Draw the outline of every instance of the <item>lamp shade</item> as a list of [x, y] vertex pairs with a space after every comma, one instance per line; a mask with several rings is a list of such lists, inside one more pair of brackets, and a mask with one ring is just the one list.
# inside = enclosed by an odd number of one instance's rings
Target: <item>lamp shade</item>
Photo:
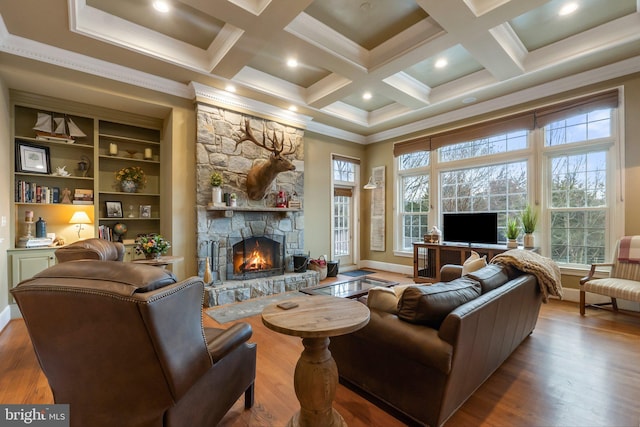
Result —
[[86, 212], [82, 211], [76, 211], [72, 216], [69, 222], [71, 224], [91, 224], [91, 221]]
[[375, 184], [374, 179], [372, 175], [369, 179], [368, 183], [362, 188], [370, 190], [372, 189], [376, 189], [377, 187], [376, 182]]

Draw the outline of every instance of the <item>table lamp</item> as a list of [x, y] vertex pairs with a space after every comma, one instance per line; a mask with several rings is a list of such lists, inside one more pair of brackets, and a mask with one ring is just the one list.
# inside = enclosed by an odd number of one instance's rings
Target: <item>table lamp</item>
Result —
[[78, 238], [80, 238], [80, 233], [83, 228], [83, 224], [91, 224], [91, 221], [86, 212], [82, 211], [76, 211], [72, 216], [69, 222], [71, 224], [77, 224], [78, 230]]

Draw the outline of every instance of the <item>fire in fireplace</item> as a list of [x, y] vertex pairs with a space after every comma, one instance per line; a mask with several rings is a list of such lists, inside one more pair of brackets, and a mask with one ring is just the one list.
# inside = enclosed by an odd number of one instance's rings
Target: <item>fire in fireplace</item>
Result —
[[271, 236], [256, 236], [232, 242], [228, 245], [229, 251], [227, 258], [227, 279], [246, 279], [270, 276], [273, 275], [280, 275], [284, 273], [284, 252], [285, 244], [283, 235], [273, 235]]

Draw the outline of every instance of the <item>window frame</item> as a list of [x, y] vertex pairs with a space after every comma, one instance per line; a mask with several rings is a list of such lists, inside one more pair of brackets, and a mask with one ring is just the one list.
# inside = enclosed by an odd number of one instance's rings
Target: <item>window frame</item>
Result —
[[[623, 131], [624, 105], [622, 101], [622, 91], [620, 91], [620, 102], [616, 108], [612, 108], [611, 121], [611, 136], [592, 140], [545, 146], [544, 137], [545, 127], [537, 127], [527, 131], [527, 147], [523, 149], [476, 158], [453, 161], [441, 162], [437, 149], [430, 150], [430, 166], [422, 167], [419, 174], [429, 174], [430, 207], [428, 225], [441, 224], [441, 190], [440, 173], [467, 167], [480, 167], [526, 160], [528, 180], [527, 184], [528, 202], [539, 210], [539, 220], [536, 229], [536, 244], [543, 256], [550, 256], [551, 244], [549, 235], [551, 216], [551, 193], [550, 189], [551, 177], [550, 163], [553, 155], [607, 150], [607, 168], [606, 175], [607, 195], [605, 239], [605, 261], [609, 261], [616, 241], [624, 232], [624, 136]], [[403, 232], [402, 211], [402, 177], [410, 173], [400, 170], [399, 155], [394, 160], [395, 187], [396, 191], [394, 225], [394, 255], [412, 257], [414, 253], [402, 247]], [[563, 274], [583, 275], [590, 265], [559, 263]]]

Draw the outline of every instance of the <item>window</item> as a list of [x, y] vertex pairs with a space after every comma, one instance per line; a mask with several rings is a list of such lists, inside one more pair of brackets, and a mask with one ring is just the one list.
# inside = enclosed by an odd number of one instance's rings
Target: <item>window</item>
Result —
[[612, 146], [612, 118], [613, 110], [607, 109], [576, 115], [567, 119], [551, 123], [544, 128], [545, 147], [552, 147], [562, 146], [562, 153], [556, 153], [549, 148], [548, 171], [550, 178], [549, 201], [551, 258], [559, 262], [570, 264], [587, 264], [605, 261], [608, 249], [607, 242], [607, 226], [610, 204], [610, 191], [607, 184], [607, 175], [609, 168], [608, 149], [602, 148]]
[[413, 242], [421, 240], [431, 224], [440, 225], [443, 213], [468, 212], [498, 212], [498, 242], [506, 242], [505, 230], [507, 218], [519, 214], [527, 204], [535, 205], [539, 215], [536, 245], [541, 247], [541, 253], [564, 265], [583, 265], [607, 261], [613, 243], [621, 233], [623, 224], [616, 222], [613, 207], [616, 202], [616, 162], [619, 144], [616, 130], [618, 121], [617, 90], [602, 93], [544, 107], [503, 119], [498, 119], [396, 145], [393, 150], [397, 158], [398, 214], [396, 222], [396, 249], [405, 253], [411, 251]]
[[441, 213], [471, 212], [498, 212], [498, 242], [507, 242], [505, 230], [507, 218], [517, 214], [527, 205], [527, 162], [521, 161], [481, 167], [440, 172], [441, 194]]
[[425, 150], [413, 153], [401, 155], [399, 161], [400, 186], [399, 213], [402, 230], [400, 246], [402, 250], [412, 250], [412, 242], [422, 240], [429, 228], [428, 219], [430, 203], [429, 194], [429, 184], [430, 178], [429, 173], [430, 153]]
[[353, 183], [355, 182], [355, 171], [356, 165], [355, 163], [343, 160], [334, 159], [333, 164], [333, 171], [334, 181], [339, 181]]

